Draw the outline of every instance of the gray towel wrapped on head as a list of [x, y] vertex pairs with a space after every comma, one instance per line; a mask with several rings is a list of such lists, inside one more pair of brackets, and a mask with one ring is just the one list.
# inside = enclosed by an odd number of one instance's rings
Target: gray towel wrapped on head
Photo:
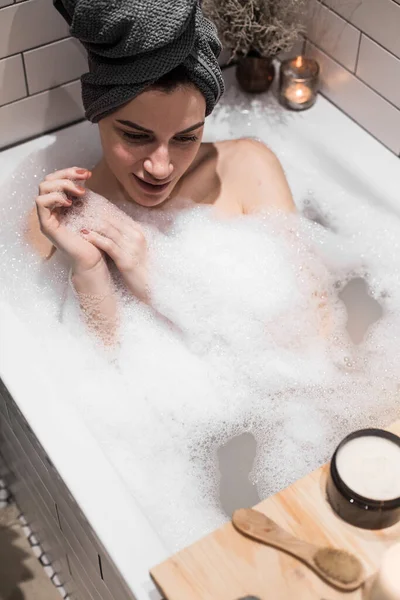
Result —
[[206, 115], [210, 114], [224, 90], [222, 76], [217, 60], [221, 47], [214, 25], [203, 16], [198, 0], [53, 0], [54, 5], [70, 25], [70, 34], [80, 40], [88, 52], [89, 72], [82, 76], [82, 95], [87, 119], [96, 122], [135, 97], [160, 78], [179, 65], [184, 67], [189, 78], [206, 97]]

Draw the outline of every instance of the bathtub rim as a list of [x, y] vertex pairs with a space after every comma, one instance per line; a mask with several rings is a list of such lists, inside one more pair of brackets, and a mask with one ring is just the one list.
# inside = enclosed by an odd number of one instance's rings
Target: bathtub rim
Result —
[[[45, 450], [96, 534], [137, 600], [155, 600], [155, 587], [149, 575], [150, 568], [167, 558], [170, 554], [154, 530], [93, 436], [74, 408], [70, 406], [64, 389], [58, 390], [56, 402], [53, 392], [43, 376], [43, 366], [40, 362], [33, 337], [7, 303], [0, 299], [0, 377]], [[112, 497], [117, 499], [118, 510], [111, 510], [108, 502], [103, 500], [105, 480], [112, 488]], [[24, 371], [24, 377], [21, 377], [21, 365], [29, 364], [30, 368]], [[69, 431], [74, 431], [74, 444], [70, 443]], [[61, 422], [63, 427], [56, 428], [47, 424]], [[32, 403], [32, 389], [35, 389], [35, 404]], [[39, 397], [41, 406], [39, 411], [36, 403]], [[80, 470], [75, 468], [76, 463], [80, 465]], [[22, 338], [25, 343], [17, 344]]]
[[[73, 410], [64, 399], [65, 414], [70, 413], [68, 418], [76, 421], [76, 427], [85, 432], [86, 450], [106, 470], [99, 473], [91, 473], [92, 479], [86, 477], [83, 485], [79, 485], [80, 478], [72, 467], [71, 457], [61, 450], [60, 435], [52, 436], [47, 421], [42, 421], [43, 414], [41, 410], [44, 406], [52, 407], [52, 393], [47, 389], [40, 375], [40, 366], [32, 337], [9, 305], [0, 300], [0, 376], [76, 499], [112, 559], [138, 600], [155, 600], [155, 588], [148, 573], [151, 567], [165, 560], [170, 554], [149, 524], [144, 514], [135, 506], [135, 528], [133, 522], [123, 522], [124, 530], [129, 529], [129, 534], [118, 536], [117, 529], [109, 517], [106, 500], [102, 505], [92, 491], [97, 489], [99, 496], [104, 486], [104, 475], [106, 471], [118, 491], [118, 496], [126, 506], [133, 510], [133, 498], [91, 434], [81, 419], [72, 416]], [[302, 113], [288, 113], [288, 128], [295, 144], [320, 162], [319, 148], [327, 148], [327, 154], [341, 155], [345, 165], [350, 159], [355, 176], [365, 178], [367, 182], [382, 188], [384, 196], [394, 204], [398, 195], [398, 174], [400, 167], [399, 158], [322, 96], [319, 96], [313, 108]], [[12, 171], [14, 161], [28, 155], [31, 151], [50, 146], [56, 139], [84, 128], [89, 129], [92, 125], [84, 121], [19, 145], [0, 153], [0, 158], [5, 160], [0, 179]], [[41, 409], [32, 407], [30, 390], [34, 388], [41, 391]], [[23, 379], [17, 365], [22, 362], [29, 366], [29, 377]], [[22, 349], [14, 347], [15, 338], [26, 341]], [[319, 133], [322, 129], [329, 138], [329, 142], [322, 142]], [[89, 467], [91, 461], [79, 454], [79, 461], [83, 468], [84, 459]], [[146, 542], [146, 546], [139, 548], [135, 543], [138, 538], [141, 543]], [[376, 175], [378, 169], [383, 182], [378, 181]], [[63, 433], [66, 443], [68, 440], [65, 427]], [[205, 142], [208, 135], [206, 126]], [[27, 353], [28, 346], [32, 352]]]

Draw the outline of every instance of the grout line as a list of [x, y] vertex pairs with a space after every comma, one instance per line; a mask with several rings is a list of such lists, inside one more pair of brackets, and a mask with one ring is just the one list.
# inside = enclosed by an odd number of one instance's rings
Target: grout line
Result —
[[[400, 61], [400, 56], [399, 56], [395, 54], [391, 51], [385, 47], [379, 42], [373, 38], [368, 34], [362, 31], [361, 30], [362, 35], [363, 35], [371, 41], [377, 45], [384, 51], [391, 55], [394, 58]], [[398, 5], [399, 7], [400, 9], [400, 5]]]
[[55, 133], [64, 129], [78, 124], [86, 121], [86, 118], [81, 118], [76, 120], [75, 120], [52, 129], [46, 130], [34, 135], [20, 140], [4, 146], [0, 146], [0, 153], [13, 148], [32, 141], [41, 137]]
[[318, 50], [324, 54], [337, 65], [342, 68], [364, 85], [376, 94], [383, 100], [398, 111], [400, 111], [400, 108], [391, 101], [384, 96], [377, 90], [370, 85], [362, 79], [355, 73], [351, 71], [332, 56], [326, 51], [313, 42], [308, 40], [308, 43], [315, 46]]
[[54, 502], [55, 509], [57, 517], [58, 524], [61, 532], [63, 531], [62, 528], [59, 513], [58, 507], [56, 502]]
[[30, 51], [49, 46], [60, 41], [62, 41], [73, 37], [69, 35], [63, 37], [47, 42], [28, 48], [23, 49], [5, 56], [0, 57], [0, 60], [11, 57], [17, 55], [21, 53], [30, 52]]
[[63, 82], [44, 89], [29, 95], [29, 97], [34, 97], [44, 93], [70, 84], [76, 82], [80, 81], [80, 77], [78, 78], [73, 78], [72, 80], [68, 80]]
[[18, 103], [19, 102], [25, 100], [29, 98], [33, 98], [40, 95], [52, 90], [68, 85], [72, 83], [80, 81], [80, 78], [76, 79], [73, 79], [40, 91], [29, 95], [29, 94], [23, 97], [13, 101], [0, 105], [0, 109], [7, 106]]
[[[326, 4], [326, 0], [320, 0], [321, 4], [326, 8], [345, 21], [350, 25], [357, 28], [358, 30], [358, 27], [352, 23], [352, 21], [348, 18], [344, 16], [332, 7], [330, 5]], [[352, 14], [354, 14], [355, 10], [359, 7], [356, 7], [353, 12]]]
[[11, 4], [4, 6], [0, 7], [0, 12], [4, 10], [5, 10], [9, 9], [13, 7], [13, 4], [15, 4], [15, 0], [13, 0], [11, 3]]
[[[334, 8], [325, 3], [327, 0], [320, 0], [323, 6], [332, 12], [343, 20], [348, 24], [357, 29], [360, 33], [364, 35], [383, 49], [397, 59], [400, 60], [400, 56], [397, 55], [393, 52], [384, 46], [380, 42], [375, 39], [369, 34], [364, 31], [350, 20], [346, 17], [341, 14]], [[396, 2], [395, 0], [391, 0], [393, 4], [400, 8], [400, 3]], [[354, 11], [355, 12], [356, 8]]]
[[104, 581], [103, 571], [102, 567], [102, 563], [100, 554], [98, 554], [98, 559], [99, 569], [100, 575], [102, 580]]
[[360, 33], [358, 45], [356, 57], [354, 74], [357, 75], [359, 58], [361, 43], [363, 34], [361, 31]]
[[25, 62], [24, 55], [25, 54], [21, 53], [22, 62], [24, 75], [25, 80], [26, 90], [27, 98], [30, 94], [29, 93], [29, 88], [27, 76], [26, 66]]
[[71, 568], [70, 561], [68, 555], [68, 553], [66, 553], [65, 556], [66, 556], [66, 560], [69, 573], [72, 578], [73, 576], [72, 570]]

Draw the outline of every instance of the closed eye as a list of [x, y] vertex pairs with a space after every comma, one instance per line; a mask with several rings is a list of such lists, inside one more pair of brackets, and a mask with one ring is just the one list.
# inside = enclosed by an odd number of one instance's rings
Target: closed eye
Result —
[[140, 141], [149, 140], [149, 136], [146, 134], [136, 134], [120, 130], [124, 138], [128, 140], [135, 141]]
[[[152, 141], [152, 137], [147, 134], [132, 133], [120, 129], [120, 131], [124, 139], [134, 142], [148, 142]], [[182, 136], [177, 136], [172, 139], [179, 143], [187, 143], [194, 142], [198, 141], [198, 137], [195, 135], [186, 135]]]
[[178, 136], [174, 138], [177, 141], [182, 143], [195, 142], [198, 140], [198, 137], [194, 135], [190, 136]]

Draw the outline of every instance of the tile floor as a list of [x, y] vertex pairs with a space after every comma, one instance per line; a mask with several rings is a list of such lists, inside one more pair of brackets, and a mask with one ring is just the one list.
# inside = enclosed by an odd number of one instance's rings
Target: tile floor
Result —
[[7, 490], [0, 484], [0, 600], [60, 600], [61, 596], [45, 572], [44, 568], [35, 555], [24, 532], [19, 517], [19, 511], [15, 503], [9, 500]]

